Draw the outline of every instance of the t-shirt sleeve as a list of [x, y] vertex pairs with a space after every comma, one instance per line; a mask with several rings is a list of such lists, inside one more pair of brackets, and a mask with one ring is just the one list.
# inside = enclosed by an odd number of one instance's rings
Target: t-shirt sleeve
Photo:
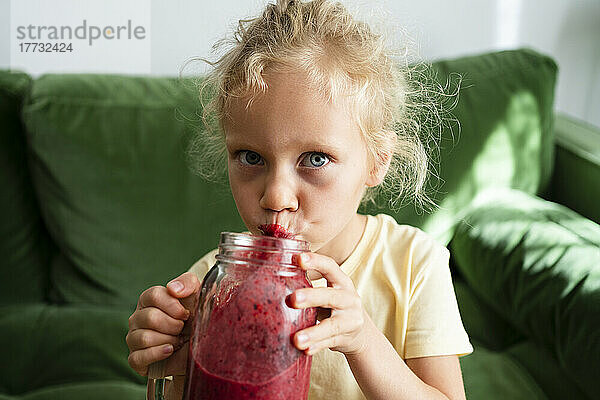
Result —
[[419, 262], [414, 267], [412, 274], [404, 358], [411, 358], [431, 356], [450, 355], [455, 354], [459, 356], [470, 354], [473, 350], [467, 334], [463, 326], [449, 269], [449, 252], [446, 247], [432, 240], [423, 241], [422, 257], [415, 257]]
[[214, 249], [206, 254], [192, 265], [188, 271], [195, 273], [201, 283], [206, 274], [212, 267], [216, 261], [215, 257], [218, 252], [218, 249]]

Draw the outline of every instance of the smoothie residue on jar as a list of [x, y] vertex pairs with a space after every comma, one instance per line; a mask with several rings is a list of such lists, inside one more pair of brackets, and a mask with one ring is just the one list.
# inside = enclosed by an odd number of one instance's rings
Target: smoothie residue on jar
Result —
[[278, 224], [264, 224], [257, 227], [262, 233], [263, 235], [272, 237], [281, 238], [291, 239], [295, 236], [285, 229], [285, 228]]

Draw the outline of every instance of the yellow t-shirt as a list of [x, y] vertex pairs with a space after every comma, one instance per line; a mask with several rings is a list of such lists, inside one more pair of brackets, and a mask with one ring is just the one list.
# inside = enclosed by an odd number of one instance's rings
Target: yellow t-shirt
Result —
[[[398, 225], [391, 216], [380, 214], [376, 216], [368, 216], [365, 230], [358, 244], [349, 257], [340, 267], [352, 280], [361, 298], [362, 305], [375, 324], [385, 335], [403, 359], [428, 356], [451, 355], [456, 354], [460, 356], [471, 353], [473, 349], [462, 323], [452, 283], [449, 267], [449, 251], [420, 229], [407, 225]], [[328, 399], [365, 399], [342, 353], [325, 349], [313, 356], [309, 400]], [[190, 268], [201, 280], [214, 263], [217, 250], [212, 250]], [[326, 286], [326, 282], [324, 278], [312, 282], [315, 287]]]

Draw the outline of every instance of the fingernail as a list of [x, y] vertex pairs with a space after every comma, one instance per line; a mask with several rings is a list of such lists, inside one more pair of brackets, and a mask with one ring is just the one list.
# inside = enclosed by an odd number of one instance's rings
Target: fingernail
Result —
[[295, 298], [297, 303], [300, 303], [304, 301], [306, 297], [305, 296], [303, 292], [296, 292]]
[[297, 340], [299, 344], [303, 344], [303, 343], [307, 342], [308, 338], [307, 334], [301, 333], [297, 335]]
[[174, 292], [178, 293], [182, 291], [184, 286], [183, 285], [181, 282], [177, 281], [173, 281], [167, 284], [167, 286], [171, 288]]
[[173, 346], [170, 344], [168, 344], [163, 347], [163, 352], [166, 354], [171, 353], [172, 349], [173, 351]]
[[309, 258], [309, 255], [305, 253], [302, 253], [300, 256], [300, 260], [303, 262], [307, 262]]
[[184, 320], [187, 320], [188, 319], [190, 315], [190, 311], [186, 309], [185, 311]]

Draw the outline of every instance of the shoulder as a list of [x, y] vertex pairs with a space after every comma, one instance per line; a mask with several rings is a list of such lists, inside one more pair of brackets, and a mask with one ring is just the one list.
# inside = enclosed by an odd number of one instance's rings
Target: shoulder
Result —
[[389, 245], [405, 248], [411, 250], [420, 255], [425, 256], [431, 252], [440, 253], [449, 253], [446, 247], [431, 235], [417, 227], [404, 224], [399, 224], [392, 216], [385, 214], [380, 214], [371, 217], [377, 219], [378, 231], [378, 240], [383, 240]]
[[216, 260], [215, 257], [218, 252], [218, 249], [213, 249], [207, 253], [193, 264], [189, 269], [188, 272], [192, 272], [196, 274], [199, 280], [202, 281], [204, 277], [208, 271], [214, 264]]
[[379, 226], [377, 241], [382, 244], [382, 250], [389, 253], [395, 258], [410, 261], [411, 267], [413, 274], [422, 269], [426, 268], [430, 265], [447, 265], [450, 253], [446, 247], [438, 241], [431, 235], [419, 228], [410, 225], [400, 224], [391, 216], [386, 214], [378, 214], [372, 218], [376, 218]]

